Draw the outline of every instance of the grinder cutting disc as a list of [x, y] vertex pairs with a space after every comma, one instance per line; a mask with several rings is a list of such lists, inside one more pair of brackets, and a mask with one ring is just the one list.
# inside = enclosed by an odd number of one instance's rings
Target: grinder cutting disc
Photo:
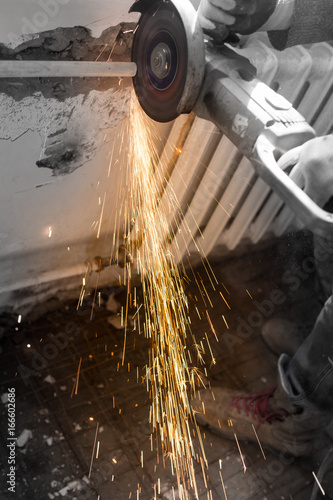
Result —
[[[166, 122], [173, 120], [181, 113], [191, 111], [194, 104], [203, 79], [204, 63], [204, 55], [203, 42], [199, 42], [200, 46], [200, 56], [198, 61], [198, 51], [194, 52], [189, 45], [194, 32], [192, 26], [188, 27], [189, 14], [193, 14], [192, 10], [186, 10], [186, 19], [184, 19], [171, 1], [159, 0], [152, 3], [143, 11], [133, 40], [132, 59], [137, 65], [137, 73], [133, 80], [136, 93], [140, 104], [144, 111], [155, 121]], [[201, 65], [199, 70], [195, 68], [197, 64]], [[187, 0], [182, 0], [183, 4], [187, 4]]]

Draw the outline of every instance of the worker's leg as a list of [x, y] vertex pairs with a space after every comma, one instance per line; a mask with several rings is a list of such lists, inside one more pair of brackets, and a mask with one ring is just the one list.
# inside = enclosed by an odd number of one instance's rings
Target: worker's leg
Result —
[[293, 405], [305, 408], [311, 408], [320, 412], [329, 413], [333, 416], [333, 295], [326, 302], [318, 318], [312, 331], [297, 351], [295, 355], [291, 358], [284, 354], [279, 358], [279, 369], [281, 385], [288, 394]]
[[318, 289], [319, 295], [319, 299], [327, 300], [330, 295], [332, 289], [333, 281], [333, 235], [325, 237], [314, 235], [314, 255], [316, 266]]
[[256, 440], [254, 428], [263, 444], [296, 455], [310, 455], [313, 450], [313, 444], [333, 417], [333, 295], [325, 304], [310, 334], [292, 358], [282, 354], [279, 361], [279, 386], [269, 388], [257, 394], [247, 394], [218, 387], [213, 388], [213, 395], [208, 391], [201, 391], [193, 404], [198, 422], [227, 437], [233, 438], [235, 433], [242, 439]]
[[[279, 318], [271, 318], [262, 326], [262, 336], [265, 343], [272, 351], [278, 355], [285, 353], [292, 357], [312, 330], [313, 325], [306, 323], [298, 323]], [[330, 297], [333, 285], [333, 235], [328, 235], [325, 237], [314, 235], [314, 256], [316, 268], [316, 292], [318, 300], [322, 305]], [[333, 197], [324, 208], [328, 211], [333, 213]]]
[[[324, 303], [328, 298], [330, 296], [333, 284], [333, 234], [327, 234], [325, 237], [314, 235], [314, 255], [318, 280], [318, 287]], [[333, 196], [324, 207], [324, 210], [333, 213]]]

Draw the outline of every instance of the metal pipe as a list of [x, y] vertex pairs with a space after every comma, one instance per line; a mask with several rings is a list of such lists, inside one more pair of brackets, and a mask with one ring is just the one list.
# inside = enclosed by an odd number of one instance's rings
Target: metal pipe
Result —
[[110, 265], [116, 266], [116, 262], [108, 257], [103, 258], [99, 257], [96, 257], [85, 262], [74, 265], [70, 267], [47, 271], [39, 274], [35, 277], [23, 279], [22, 281], [0, 286], [0, 295], [6, 293], [14, 292], [20, 290], [36, 287], [41, 285], [58, 281], [71, 278], [88, 275], [92, 273], [101, 271], [107, 267], [112, 266]]
[[88, 264], [79, 264], [74, 266], [57, 270], [50, 271], [42, 273], [35, 277], [31, 278], [23, 279], [22, 281], [13, 283], [6, 285], [0, 286], [0, 294], [13, 292], [29, 288], [33, 288], [41, 285], [61, 280], [79, 276], [84, 276], [87, 271]]
[[0, 60], [0, 78], [26, 78], [41, 77], [45, 78], [50, 77], [79, 77], [131, 77], [135, 76], [137, 69], [136, 64], [131, 62], [105, 62], [83, 61], [32, 61]]

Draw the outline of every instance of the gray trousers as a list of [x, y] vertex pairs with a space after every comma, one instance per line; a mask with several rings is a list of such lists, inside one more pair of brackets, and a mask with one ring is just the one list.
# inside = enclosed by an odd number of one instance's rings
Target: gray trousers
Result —
[[305, 408], [311, 408], [333, 418], [333, 290], [332, 286], [333, 274], [333, 236], [325, 238], [315, 237], [314, 242], [314, 253], [318, 274], [324, 294], [332, 293], [327, 299], [321, 311], [311, 332], [292, 358], [284, 354], [280, 357], [278, 365], [281, 385], [288, 394], [293, 405]]

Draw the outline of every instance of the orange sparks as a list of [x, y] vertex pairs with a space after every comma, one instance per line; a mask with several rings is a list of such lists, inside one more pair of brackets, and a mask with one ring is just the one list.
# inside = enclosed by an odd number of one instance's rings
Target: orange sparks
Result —
[[224, 494], [225, 500], [227, 500], [227, 496], [224, 483], [222, 476], [221, 469], [219, 472], [220, 477], [223, 490]]
[[[196, 473], [194, 461], [196, 456], [201, 464], [204, 480], [207, 488], [206, 473], [207, 463], [200, 431], [195, 420], [191, 405], [190, 391], [194, 392], [196, 381], [205, 386], [197, 368], [191, 366], [195, 357], [204, 366], [204, 343], [191, 331], [191, 320], [188, 302], [184, 287], [189, 280], [178, 264], [179, 258], [177, 244], [171, 245], [176, 229], [182, 224], [182, 216], [175, 222], [174, 229], [170, 229], [170, 212], [179, 214], [179, 204], [170, 181], [170, 173], [159, 157], [150, 126], [139, 105], [133, 103], [126, 131], [120, 142], [129, 139], [129, 148], [126, 152], [126, 179], [128, 183], [128, 197], [125, 188], [119, 190], [121, 205], [119, 214], [124, 222], [122, 226], [118, 221], [113, 243], [116, 261], [121, 244], [126, 249], [124, 270], [119, 282], [127, 287], [126, 307], [121, 308], [121, 323], [125, 328], [121, 359], [117, 366], [125, 364], [125, 356], [133, 322], [136, 330], [150, 341], [149, 362], [142, 377], [151, 401], [149, 412], [149, 422], [156, 436], [155, 447], [158, 462], [169, 458], [172, 472], [176, 475], [180, 500], [189, 500], [189, 486], [197, 499]], [[132, 288], [131, 272], [138, 274], [141, 278], [143, 299], [141, 305], [136, 295], [136, 288]], [[213, 306], [204, 283], [200, 277], [200, 287], [194, 272], [193, 274], [206, 307]], [[200, 453], [195, 452], [196, 445], [192, 436], [194, 426], [199, 441]], [[172, 158], [182, 153], [181, 144], [172, 147]], [[217, 342], [218, 338], [207, 309], [206, 315]], [[98, 231], [100, 236], [105, 200], [104, 195]], [[160, 479], [154, 488], [155, 494], [160, 494]], [[205, 333], [213, 363], [216, 363], [206, 334]], [[136, 310], [129, 321], [130, 307], [134, 306]], [[205, 265], [213, 290], [215, 286]], [[143, 467], [143, 452], [141, 452], [141, 467]], [[139, 372], [137, 368], [136, 379], [139, 383]], [[151, 446], [153, 450], [153, 438], [151, 434]], [[197, 306], [198, 318], [200, 313]]]
[[99, 423], [97, 422], [93, 447], [91, 459], [89, 471], [88, 478], [90, 478], [93, 464], [94, 457], [96, 444], [97, 439], [97, 435], [99, 426]]
[[214, 327], [209, 315], [208, 311], [206, 309], [206, 315], [210, 325], [211, 329], [215, 336], [217, 342], [219, 341]]
[[97, 235], [97, 239], [99, 239], [100, 235], [102, 222], [104, 211], [105, 204], [106, 198], [106, 193], [105, 191], [104, 195], [102, 207], [101, 212], [99, 223]]
[[260, 441], [257, 433], [255, 428], [253, 424], [252, 423], [253, 430], [255, 435], [260, 448], [263, 456], [266, 461], [266, 457]]
[[243, 466], [244, 473], [245, 473], [247, 469], [242, 452], [241, 451], [241, 450], [238, 439], [236, 433], [234, 433], [234, 435], [237, 445], [239, 451]]
[[224, 296], [221, 292], [219, 292], [223, 300], [227, 306], [230, 311], [231, 309], [231, 308], [228, 303]]
[[79, 378], [81, 365], [82, 361], [82, 357], [80, 357], [79, 365], [78, 368], [75, 382], [72, 390], [71, 396], [72, 398], [75, 390], [75, 395], [77, 395], [78, 390]]
[[229, 328], [229, 326], [224, 315], [222, 315], [222, 317], [227, 328], [228, 330]]

